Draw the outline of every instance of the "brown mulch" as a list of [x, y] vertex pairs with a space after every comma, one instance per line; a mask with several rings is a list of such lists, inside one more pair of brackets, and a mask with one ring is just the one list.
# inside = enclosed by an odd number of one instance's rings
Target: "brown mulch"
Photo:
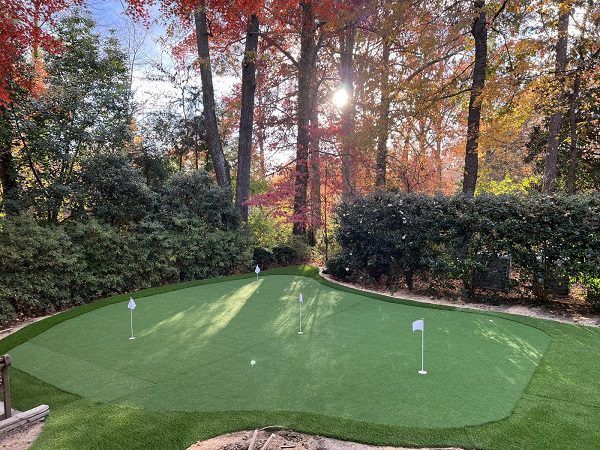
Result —
[[596, 327], [600, 327], [600, 314], [592, 312], [590, 305], [582, 299], [582, 295], [576, 286], [573, 290], [573, 295], [565, 298], [554, 298], [542, 305], [531, 299], [521, 297], [497, 296], [489, 295], [480, 297], [484, 302], [467, 301], [448, 289], [444, 294], [439, 292], [432, 295], [428, 293], [426, 283], [416, 282], [412, 292], [405, 289], [398, 289], [391, 291], [387, 286], [379, 285], [371, 285], [367, 287], [354, 283], [340, 281], [321, 271], [321, 275], [332, 282], [367, 292], [376, 293], [403, 299], [432, 304], [438, 304], [484, 311], [500, 312], [568, 323]]
[[0, 435], [0, 449], [23, 450], [30, 448], [33, 443], [37, 438], [43, 429], [44, 423], [43, 421], [39, 422], [36, 422], [22, 426]]

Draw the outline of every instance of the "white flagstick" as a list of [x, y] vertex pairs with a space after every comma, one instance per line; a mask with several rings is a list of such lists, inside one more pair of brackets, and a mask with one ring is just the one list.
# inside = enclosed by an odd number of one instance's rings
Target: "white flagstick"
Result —
[[422, 335], [422, 364], [421, 371], [418, 372], [421, 374], [427, 374], [427, 373], [424, 369], [424, 327], [423, 327], [421, 335]]
[[258, 286], [259, 278], [259, 274], [261, 270], [259, 266], [258, 267], [258, 263], [255, 268], [256, 278], [257, 288], [256, 286], [256, 291], [258, 294], [258, 290], [259, 284]]
[[422, 339], [421, 353], [422, 359], [422, 364], [421, 369], [418, 373], [423, 375], [428, 373], [424, 369], [424, 319], [420, 319], [413, 322], [413, 332], [419, 330], [421, 331]]
[[299, 295], [300, 317], [300, 327], [298, 333], [299, 335], [303, 335], [302, 328], [302, 311], [303, 297], [301, 292]]
[[133, 329], [133, 309], [135, 309], [136, 305], [133, 299], [134, 298], [130, 298], [128, 305], [128, 309], [130, 310], [130, 314], [131, 334], [131, 338], [130, 336], [129, 340], [135, 340]]

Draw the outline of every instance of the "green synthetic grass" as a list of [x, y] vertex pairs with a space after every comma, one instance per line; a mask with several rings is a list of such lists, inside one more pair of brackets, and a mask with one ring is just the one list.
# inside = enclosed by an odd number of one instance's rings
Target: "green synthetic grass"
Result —
[[[308, 267], [275, 272], [314, 277], [267, 276], [261, 281], [258, 294], [251, 279], [240, 276], [220, 284], [197, 283], [159, 288], [137, 294], [136, 341], [128, 342], [127, 296], [114, 297], [67, 312], [28, 327], [0, 342], [2, 352], [23, 343], [11, 352], [16, 365], [37, 376], [12, 369], [14, 401], [20, 409], [48, 402], [52, 412], [36, 448], [182, 448], [197, 440], [238, 429], [277, 424], [302, 431], [379, 444], [445, 446], [476, 448], [595, 448], [600, 440], [597, 424], [600, 419], [600, 382], [596, 373], [600, 364], [600, 333], [595, 329], [507, 315], [465, 312], [446, 307], [415, 307], [415, 303], [333, 287]], [[426, 377], [418, 376], [420, 335], [411, 333], [411, 321], [424, 316], [426, 323]], [[305, 297], [306, 335], [297, 336], [297, 292], [301, 289]], [[527, 384], [545, 350], [539, 368]], [[39, 378], [71, 392], [57, 389]]]
[[[135, 316], [136, 341], [129, 341], [129, 314], [125, 302], [109, 305], [58, 325], [12, 350], [13, 366], [55, 386], [88, 399], [156, 410], [196, 411], [283, 410], [313, 412], [382, 424], [437, 427], [464, 426], [507, 417], [519, 398], [550, 340], [547, 333], [510, 320], [457, 311], [430, 310], [414, 306], [371, 301], [365, 297], [324, 286], [310, 278], [285, 275], [266, 275], [257, 282], [252, 279], [234, 280], [139, 298]], [[412, 333], [411, 322], [425, 316], [427, 339], [428, 376], [420, 376], [420, 335]], [[298, 336], [298, 293], [304, 293], [304, 336]]]

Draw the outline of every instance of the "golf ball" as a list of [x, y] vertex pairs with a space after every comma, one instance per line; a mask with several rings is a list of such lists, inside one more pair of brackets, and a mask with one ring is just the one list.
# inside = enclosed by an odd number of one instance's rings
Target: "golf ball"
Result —
[[250, 364], [251, 362], [251, 365], [255, 365], [256, 363], [256, 361], [255, 360], [251, 360]]

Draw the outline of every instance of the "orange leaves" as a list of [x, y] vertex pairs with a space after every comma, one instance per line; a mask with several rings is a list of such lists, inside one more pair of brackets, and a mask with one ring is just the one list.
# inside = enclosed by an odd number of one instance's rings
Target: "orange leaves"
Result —
[[60, 48], [60, 43], [48, 33], [45, 27], [52, 23], [58, 12], [65, 10], [70, 4], [80, 4], [83, 0], [0, 0], [0, 104], [11, 102], [11, 97], [9, 85], [11, 81], [24, 88], [33, 92], [41, 86], [41, 77], [43, 77], [43, 71], [36, 71], [34, 67], [26, 64], [25, 52], [32, 51], [36, 59], [39, 55], [38, 50], [43, 49], [49, 52], [57, 52]]

